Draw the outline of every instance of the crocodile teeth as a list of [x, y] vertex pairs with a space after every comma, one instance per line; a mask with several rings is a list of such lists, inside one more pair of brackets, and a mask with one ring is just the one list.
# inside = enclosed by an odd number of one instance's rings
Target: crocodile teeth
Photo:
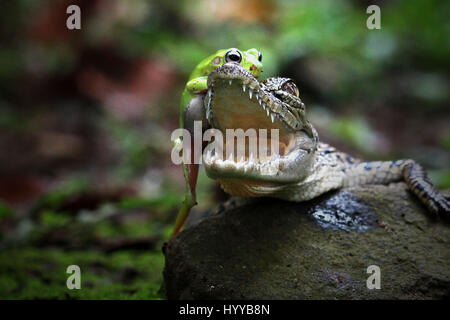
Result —
[[243, 91], [244, 93], [246, 90], [246, 86], [244, 83], [242, 87]]
[[[267, 113], [267, 116], [271, 115], [270, 114], [269, 108], [266, 109]], [[264, 103], [264, 105], [265, 105], [265, 104]]]
[[272, 124], [274, 121], [275, 115], [272, 113], [271, 116]]
[[249, 95], [250, 99], [252, 99], [253, 91], [252, 89], [249, 89], [248, 93], [249, 91]]
[[262, 104], [263, 109], [266, 110], [266, 105], [264, 104]]
[[257, 91], [255, 94], [256, 100], [257, 98], [259, 102], [259, 94]]
[[232, 85], [232, 79], [229, 80], [229, 85]]
[[208, 90], [208, 95], [210, 99], [212, 95], [212, 90], [210, 87]]

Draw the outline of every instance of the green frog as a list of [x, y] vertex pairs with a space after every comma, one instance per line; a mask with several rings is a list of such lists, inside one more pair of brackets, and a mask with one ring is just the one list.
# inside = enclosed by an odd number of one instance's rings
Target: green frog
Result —
[[[190, 76], [182, 94], [180, 114], [180, 127], [186, 129], [193, 137], [194, 131], [194, 121], [202, 121], [202, 128], [205, 129], [209, 127], [205, 112], [204, 101], [208, 91], [208, 86], [207, 82], [209, 74], [215, 69], [222, 66], [227, 63], [239, 64], [244, 69], [250, 73], [253, 77], [258, 78], [263, 71], [262, 56], [261, 52], [254, 48], [244, 51], [234, 48], [222, 49], [202, 60], [194, 69]], [[196, 185], [198, 174], [199, 164], [192, 157], [192, 161], [188, 164], [183, 161], [182, 165], [186, 186], [185, 198], [177, 216], [172, 236], [177, 234], [181, 229], [192, 207], [196, 205]], [[180, 148], [182, 144], [182, 139], [176, 139], [175, 146]]]

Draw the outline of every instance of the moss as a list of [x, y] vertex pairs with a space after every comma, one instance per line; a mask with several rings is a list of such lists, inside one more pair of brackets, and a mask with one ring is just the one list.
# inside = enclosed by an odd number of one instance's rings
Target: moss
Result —
[[[92, 250], [86, 251], [65, 251], [57, 249], [20, 248], [22, 249], [9, 249], [0, 251], [0, 299], [161, 299], [157, 292], [161, 284], [162, 278], [161, 273], [163, 266], [163, 256], [159, 251], [141, 252], [123, 251], [107, 254]], [[81, 290], [70, 290], [65, 286], [68, 275], [66, 271], [67, 267], [73, 264], [78, 265], [81, 270]]]
[[59, 186], [39, 199], [39, 201], [36, 205], [35, 209], [38, 213], [41, 209], [54, 209], [61, 205], [65, 200], [74, 195], [79, 194], [84, 191], [88, 189], [88, 179], [84, 177], [80, 177], [76, 176], [65, 181]]
[[71, 220], [72, 219], [68, 216], [61, 213], [51, 211], [47, 210], [44, 210], [41, 214], [41, 222], [49, 227], [55, 227], [55, 228], [59, 227], [63, 227], [68, 224]]

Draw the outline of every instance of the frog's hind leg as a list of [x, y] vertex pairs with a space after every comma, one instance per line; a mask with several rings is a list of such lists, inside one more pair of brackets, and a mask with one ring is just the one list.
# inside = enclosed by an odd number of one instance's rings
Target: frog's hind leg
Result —
[[178, 234], [181, 230], [184, 225], [189, 214], [191, 209], [197, 204], [195, 187], [198, 174], [198, 165], [187, 165], [183, 163], [183, 172], [185, 177], [186, 183], [186, 188], [185, 197], [183, 202], [179, 210], [171, 236], [171, 238]]
[[[192, 208], [197, 204], [196, 197], [196, 186], [198, 175], [201, 153], [196, 155], [195, 148], [195, 143], [191, 138], [190, 152], [191, 158], [189, 163], [185, 163], [183, 145], [182, 139], [177, 139], [175, 142], [176, 147], [181, 149], [183, 154], [183, 172], [186, 184], [185, 190], [185, 197], [177, 215], [174, 228], [172, 233], [171, 238], [180, 232]], [[201, 121], [202, 125], [202, 130], [207, 128], [208, 124], [204, 114], [203, 104], [204, 94], [198, 94], [188, 104], [185, 111], [182, 116], [181, 126], [185, 128], [195, 140], [195, 121]], [[205, 145], [203, 141], [202, 150]]]
[[[183, 173], [185, 180], [185, 195], [184, 200], [179, 210], [172, 233], [170, 237], [171, 238], [178, 234], [181, 230], [184, 225], [187, 218], [189, 214], [191, 209], [197, 204], [196, 197], [196, 187], [199, 169], [199, 164], [195, 164], [195, 159], [192, 151], [191, 154], [191, 163], [185, 163], [184, 158], [184, 151], [181, 147], [183, 143], [181, 139], [176, 139], [175, 144], [176, 148], [181, 148], [183, 160], [182, 165]], [[191, 146], [191, 152], [193, 149], [191, 144]]]

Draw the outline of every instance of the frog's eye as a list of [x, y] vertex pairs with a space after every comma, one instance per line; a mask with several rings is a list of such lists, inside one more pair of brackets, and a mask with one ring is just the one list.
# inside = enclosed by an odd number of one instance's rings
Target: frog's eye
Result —
[[258, 61], [262, 62], [262, 55], [260, 51], [258, 54]]
[[299, 97], [299, 91], [296, 85], [293, 80], [288, 80], [288, 81], [284, 83], [281, 87], [282, 90], [297, 97]]
[[225, 58], [226, 62], [233, 62], [240, 63], [242, 59], [242, 56], [240, 52], [236, 49], [231, 49], [225, 54]]

